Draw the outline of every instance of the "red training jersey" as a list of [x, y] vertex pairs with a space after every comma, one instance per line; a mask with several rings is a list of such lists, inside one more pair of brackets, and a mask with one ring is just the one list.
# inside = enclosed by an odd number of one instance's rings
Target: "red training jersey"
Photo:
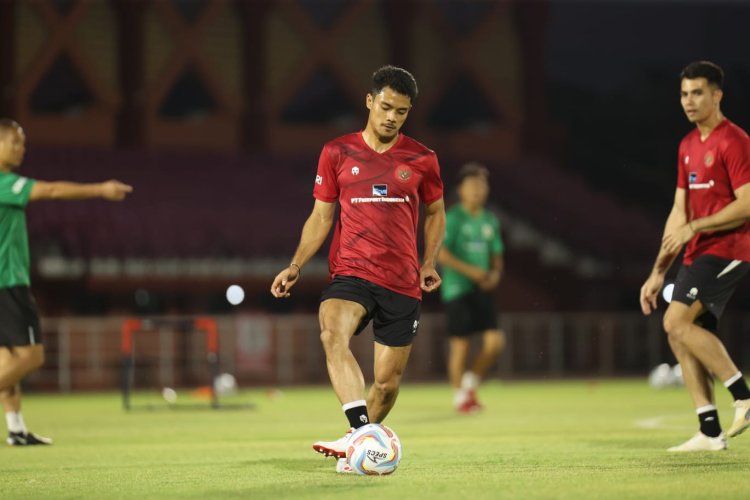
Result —
[[420, 202], [430, 204], [443, 197], [443, 185], [435, 152], [401, 133], [393, 146], [384, 153], [377, 153], [365, 143], [362, 133], [358, 132], [339, 137], [325, 144], [320, 156], [313, 194], [316, 199], [326, 202], [340, 202], [340, 212], [329, 254], [329, 269], [331, 278], [338, 275], [359, 277], [401, 294], [421, 299], [419, 276], [420, 265], [417, 253], [417, 230]]
[[[697, 128], [686, 135], [680, 143], [678, 159], [678, 188], [687, 189], [687, 218], [691, 220], [714, 214], [736, 199], [733, 191], [750, 182], [750, 139], [745, 131], [725, 118], [710, 134], [705, 141], [701, 141], [700, 133]], [[745, 223], [740, 227], [730, 230], [699, 233], [688, 242], [685, 251], [683, 261], [685, 265], [690, 265], [696, 257], [707, 254], [733, 260], [750, 261], [750, 223]]]

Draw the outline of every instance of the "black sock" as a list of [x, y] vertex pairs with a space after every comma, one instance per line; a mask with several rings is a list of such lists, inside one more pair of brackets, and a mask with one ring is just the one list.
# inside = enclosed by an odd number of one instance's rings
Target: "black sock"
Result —
[[734, 400], [741, 400], [750, 399], [750, 391], [744, 377], [740, 377], [726, 388], [730, 391]]
[[700, 431], [705, 435], [711, 437], [717, 437], [721, 434], [721, 429], [719, 421], [718, 411], [715, 408], [698, 414], [700, 425]]
[[350, 424], [350, 426], [356, 429], [370, 423], [369, 418], [367, 411], [366, 405], [362, 404], [362, 405], [355, 406], [344, 410]]

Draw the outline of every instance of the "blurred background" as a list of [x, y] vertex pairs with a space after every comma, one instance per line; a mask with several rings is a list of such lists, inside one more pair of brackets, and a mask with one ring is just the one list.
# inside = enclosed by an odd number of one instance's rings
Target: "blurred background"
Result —
[[[637, 293], [653, 262], [675, 188], [677, 143], [691, 128], [679, 106], [679, 71], [692, 60], [709, 59], [723, 66], [727, 76], [723, 112], [742, 128], [750, 129], [749, 3], [713, 1], [616, 2], [445, 0], [0, 0], [0, 115], [19, 120], [27, 133], [27, 156], [21, 172], [34, 179], [88, 181], [116, 178], [135, 186], [135, 193], [120, 205], [98, 201], [34, 203], [27, 210], [33, 262], [32, 288], [44, 316], [48, 364], [28, 382], [37, 388], [67, 390], [114, 387], [118, 383], [121, 327], [125, 318], [211, 316], [220, 324], [222, 370], [234, 373], [242, 385], [326, 382], [315, 313], [319, 294], [327, 279], [326, 248], [307, 266], [291, 300], [275, 301], [268, 291], [273, 276], [288, 263], [313, 202], [312, 189], [319, 151], [326, 140], [365, 127], [364, 103], [373, 70], [386, 63], [402, 66], [414, 73], [421, 91], [403, 131], [437, 151], [446, 185], [446, 201], [455, 202], [455, 173], [462, 164], [476, 159], [491, 169], [491, 208], [500, 216], [506, 248], [506, 271], [496, 299], [510, 343], [496, 369], [499, 377], [635, 375], [671, 358], [661, 332], [660, 317], [642, 318]], [[165, 385], [165, 355], [169, 361], [173, 385], [196, 383], [186, 360], [202, 358], [202, 343], [183, 326], [148, 333], [149, 355], [139, 370], [142, 384]], [[428, 295], [409, 377], [437, 381], [445, 376], [444, 322], [438, 297]], [[726, 344], [741, 365], [750, 359], [745, 308], [750, 292], [747, 283], [739, 289], [724, 323]], [[245, 301], [233, 307], [224, 294], [231, 283], [244, 287]], [[366, 356], [371, 349], [370, 337], [355, 342], [354, 350]]]

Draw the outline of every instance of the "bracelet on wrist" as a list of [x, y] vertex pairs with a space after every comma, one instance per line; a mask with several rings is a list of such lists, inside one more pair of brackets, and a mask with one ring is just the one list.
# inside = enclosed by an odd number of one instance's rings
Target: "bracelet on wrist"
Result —
[[288, 266], [291, 267], [293, 266], [297, 268], [298, 277], [299, 276], [301, 276], [301, 269], [299, 265], [295, 263], [292, 263]]

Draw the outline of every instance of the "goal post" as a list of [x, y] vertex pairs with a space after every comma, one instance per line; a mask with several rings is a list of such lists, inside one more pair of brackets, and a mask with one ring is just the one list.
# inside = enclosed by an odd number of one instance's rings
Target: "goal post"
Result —
[[219, 333], [216, 320], [209, 317], [181, 318], [164, 318], [128, 318], [123, 321], [121, 331], [121, 353], [122, 365], [121, 384], [123, 408], [127, 410], [133, 409], [132, 398], [135, 382], [136, 356], [136, 348], [137, 338], [143, 335], [154, 335], [166, 328], [170, 328], [174, 331], [190, 332], [198, 332], [203, 334], [205, 338], [205, 353], [207, 365], [208, 379], [204, 382], [209, 391], [211, 409], [219, 409], [220, 403], [214, 382], [219, 374]]

